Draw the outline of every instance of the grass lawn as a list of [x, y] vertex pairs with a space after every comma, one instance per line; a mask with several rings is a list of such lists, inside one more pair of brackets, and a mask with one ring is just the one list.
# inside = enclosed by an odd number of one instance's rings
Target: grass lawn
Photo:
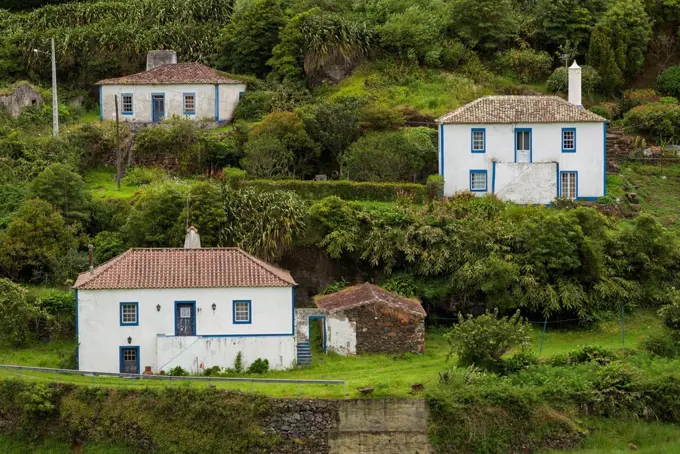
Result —
[[[336, 354], [318, 355], [314, 357], [312, 366], [282, 371], [272, 371], [264, 375], [251, 375], [255, 378], [346, 380], [348, 397], [357, 397], [361, 395], [356, 389], [364, 387], [374, 387], [371, 397], [410, 397], [411, 384], [423, 383], [427, 388], [436, 384], [440, 373], [455, 365], [454, 359], [447, 361], [448, 345], [443, 335], [447, 330], [437, 329], [427, 331], [425, 355], [367, 355], [344, 357]], [[220, 382], [157, 381], [59, 375], [59, 382], [118, 387], [206, 386], [210, 384], [223, 388], [262, 392], [269, 395], [283, 397], [303, 396], [336, 398], [343, 397], [343, 387], [338, 385], [302, 385], [298, 388], [297, 384], [260, 384]], [[608, 348], [616, 349], [621, 347], [620, 320], [611, 319], [590, 330], [556, 330], [549, 324], [541, 356], [546, 357], [567, 352], [585, 345], [598, 345]], [[0, 364], [12, 364], [45, 367], [58, 367], [61, 352], [66, 353], [74, 346], [71, 342], [62, 341], [35, 345], [22, 349], [0, 348]], [[660, 327], [658, 320], [651, 311], [641, 311], [628, 317], [626, 321], [626, 347], [636, 347], [641, 339]], [[24, 371], [20, 373], [2, 370], [0, 376], [29, 378], [47, 381], [55, 380], [55, 374]], [[536, 326], [533, 332], [532, 349], [538, 354], [543, 327]]]
[[678, 189], [680, 185], [680, 164], [646, 164], [635, 162], [626, 162], [621, 164], [621, 176], [611, 183], [620, 183], [624, 191], [635, 192], [638, 196], [643, 211], [653, 214], [658, 219], [667, 227], [676, 228], [680, 227], [680, 201]]
[[[45, 440], [33, 443], [20, 439], [4, 436], [0, 436], [0, 451], [4, 454], [63, 454], [71, 452], [71, 444], [52, 440]], [[126, 448], [114, 446], [103, 442], [89, 442], [82, 445], [82, 450], [76, 451], [82, 454], [128, 454], [134, 452]]]
[[84, 176], [84, 180], [86, 185], [86, 189], [91, 193], [94, 198], [121, 199], [130, 199], [140, 188], [140, 186], [129, 186], [122, 184], [119, 190], [115, 178], [115, 169], [98, 169], [87, 171]]

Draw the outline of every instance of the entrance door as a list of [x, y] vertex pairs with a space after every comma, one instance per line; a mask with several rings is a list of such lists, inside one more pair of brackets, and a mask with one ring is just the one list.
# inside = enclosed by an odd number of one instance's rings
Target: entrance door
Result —
[[121, 347], [120, 352], [120, 372], [123, 373], [135, 374], [139, 374], [140, 370], [139, 365], [139, 347]]
[[152, 97], [152, 122], [160, 122], [165, 116], [165, 94], [153, 94]]
[[515, 129], [515, 162], [522, 163], [527, 163], [531, 162], [531, 129]]
[[326, 353], [326, 320], [325, 316], [309, 316], [308, 322], [309, 324], [309, 339], [310, 347], [313, 353]]
[[196, 313], [195, 302], [175, 302], [175, 336], [196, 336]]

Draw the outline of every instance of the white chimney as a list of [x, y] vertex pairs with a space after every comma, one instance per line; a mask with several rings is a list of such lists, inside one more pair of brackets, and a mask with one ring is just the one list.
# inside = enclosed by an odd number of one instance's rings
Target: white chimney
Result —
[[147, 71], [154, 68], [162, 65], [171, 64], [177, 64], [177, 56], [175, 51], [171, 50], [153, 50], [148, 52], [147, 57], [147, 62], [146, 69]]
[[574, 59], [573, 65], [568, 69], [568, 101], [572, 104], [582, 107], [582, 72], [581, 68]]
[[184, 249], [201, 249], [200, 237], [195, 227], [191, 226], [188, 230], [185, 238]]

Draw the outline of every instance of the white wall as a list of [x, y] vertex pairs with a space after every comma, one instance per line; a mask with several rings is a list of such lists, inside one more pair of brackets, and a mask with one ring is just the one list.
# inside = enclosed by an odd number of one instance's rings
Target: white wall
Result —
[[[133, 115], [119, 115], [120, 121], [139, 122], [152, 122], [152, 94], [165, 94], [165, 107], [166, 119], [173, 116], [186, 117], [197, 120], [205, 120], [216, 121], [215, 114], [216, 92], [215, 85], [209, 84], [184, 84], [182, 85], [101, 85], [100, 90], [101, 116], [103, 120], [115, 120], [115, 95], [118, 95], [119, 111], [121, 107], [121, 95], [129, 93], [133, 94]], [[219, 84], [219, 121], [230, 121], [239, 99], [239, 93], [246, 91], [246, 84]], [[183, 93], [196, 93], [196, 115], [184, 115]]]
[[557, 194], [557, 164], [553, 162], [530, 163], [498, 162], [492, 165], [491, 179], [495, 177], [494, 191], [496, 195], [502, 199], [521, 204], [547, 204], [554, 200]]
[[[443, 174], [445, 181], [444, 195], [452, 195], [456, 192], [469, 190], [470, 170], [487, 170], [488, 179], [487, 192], [475, 192], [480, 196], [493, 191], [493, 161], [500, 163], [515, 163], [515, 145], [514, 132], [515, 128], [532, 128], [532, 163], [556, 162], [560, 171], [578, 171], [578, 197], [586, 199], [599, 197], [605, 194], [605, 176], [606, 163], [604, 158], [605, 132], [603, 123], [538, 123], [536, 124], [481, 124], [461, 125], [449, 124], [440, 126], [440, 173], [442, 173], [442, 157], [441, 148], [443, 143]], [[471, 153], [471, 132], [472, 128], [486, 128], [486, 153]], [[576, 128], [576, 153], [562, 153], [562, 128]], [[501, 173], [509, 171], [512, 167], [501, 167], [496, 167], [496, 189], [500, 180], [513, 181]], [[557, 171], [553, 177], [557, 180]]]
[[296, 310], [295, 318], [296, 332], [296, 340], [305, 342], [309, 340], [309, 316], [325, 316], [326, 340], [326, 347], [327, 351], [331, 351], [342, 355], [347, 355], [356, 354], [356, 323], [350, 321], [346, 315], [341, 313], [328, 314], [324, 309], [316, 308], [301, 308]]
[[[261, 335], [281, 340], [285, 336], [293, 338], [293, 293], [290, 287], [275, 288], [230, 288], [174, 289], [106, 290], [81, 290], [77, 293], [79, 357], [80, 370], [119, 372], [119, 347], [140, 346], [140, 370], [149, 365], [155, 371], [162, 365], [158, 362], [157, 335], [175, 336], [175, 301], [196, 301], [196, 331], [197, 336], [212, 335], [236, 336], [243, 339]], [[120, 306], [120, 302], [138, 302], [139, 326], [120, 326]], [[251, 300], [251, 324], [233, 324], [233, 300]], [[280, 362], [279, 352], [264, 350], [257, 357], [267, 358], [271, 363]], [[291, 342], [290, 352], [284, 359], [294, 356], [294, 346]], [[132, 337], [132, 342], [128, 345], [127, 337]], [[213, 313], [212, 306], [214, 302], [217, 308]], [[161, 310], [157, 311], [157, 304], [161, 304]], [[231, 366], [233, 362], [221, 366]]]

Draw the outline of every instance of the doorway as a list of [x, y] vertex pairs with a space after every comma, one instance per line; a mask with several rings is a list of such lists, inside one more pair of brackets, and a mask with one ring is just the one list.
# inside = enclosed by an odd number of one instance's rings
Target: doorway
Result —
[[326, 353], [326, 316], [309, 316], [309, 337], [310, 349], [312, 350], [312, 354], [317, 353]]
[[138, 374], [140, 373], [139, 346], [131, 346], [129, 347], [120, 347], [120, 373]]
[[165, 116], [165, 94], [152, 94], [152, 119], [153, 123], [162, 121]]
[[177, 301], [175, 304], [175, 336], [196, 336], [196, 305], [195, 301]]
[[522, 129], [517, 128], [519, 129], [515, 129], [515, 162], [520, 163], [528, 163], [532, 162], [532, 133], [531, 129], [526, 128]]

